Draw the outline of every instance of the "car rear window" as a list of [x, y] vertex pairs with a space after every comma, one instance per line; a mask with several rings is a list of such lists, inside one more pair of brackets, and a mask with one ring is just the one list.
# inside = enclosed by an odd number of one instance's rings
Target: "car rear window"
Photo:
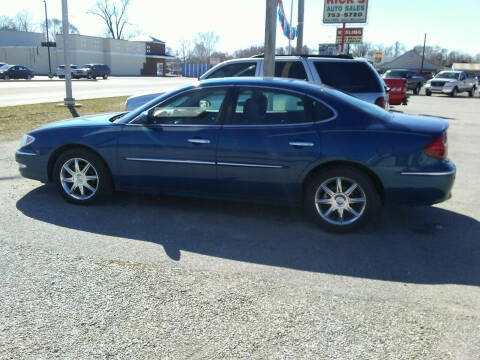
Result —
[[275, 64], [275, 77], [293, 78], [298, 79], [304, 80], [308, 80], [307, 74], [303, 65], [300, 61], [277, 61]]
[[382, 88], [381, 85], [372, 69], [367, 64], [360, 62], [351, 62], [317, 61], [315, 63], [315, 67], [323, 83], [346, 92], [357, 93], [382, 92]]

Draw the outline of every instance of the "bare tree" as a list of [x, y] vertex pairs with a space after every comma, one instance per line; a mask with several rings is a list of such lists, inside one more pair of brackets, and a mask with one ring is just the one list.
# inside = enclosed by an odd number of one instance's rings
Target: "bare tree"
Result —
[[18, 30], [15, 22], [14, 19], [8, 16], [3, 15], [1, 16], [0, 17], [0, 30]]
[[373, 45], [369, 42], [362, 42], [364, 43], [352, 45], [351, 50], [351, 52], [352, 56], [357, 57], [364, 57], [368, 55], [373, 49]]
[[183, 39], [179, 41], [179, 46], [177, 49], [176, 53], [179, 58], [182, 62], [187, 62], [190, 58], [192, 54], [192, 46], [190, 42], [184, 39]]
[[22, 10], [13, 17], [5, 16], [0, 16], [0, 30], [9, 30], [29, 32], [35, 31], [37, 27], [35, 23], [33, 22], [31, 13], [25, 10]]
[[98, 16], [105, 22], [108, 34], [114, 39], [125, 39], [125, 27], [128, 23], [127, 9], [130, 4], [130, 0], [98, 0], [94, 6], [86, 12]]
[[198, 33], [193, 43], [194, 44], [193, 51], [193, 57], [197, 58], [198, 61], [203, 62], [208, 62], [217, 45], [219, 40], [219, 36], [215, 32], [211, 31], [210, 32]]
[[241, 49], [234, 51], [233, 56], [235, 58], [240, 58], [249, 57], [260, 54], [264, 53], [264, 46], [262, 45], [255, 45], [253, 46], [248, 47], [250, 48]]
[[[62, 22], [60, 19], [56, 18], [49, 18], [48, 20], [49, 36], [50, 39], [55, 39], [55, 35], [58, 34], [62, 34], [63, 32]], [[79, 30], [76, 26], [69, 22], [69, 33], [72, 34], [80, 34]], [[46, 33], [46, 30], [45, 23], [41, 23], [41, 27], [44, 33]]]

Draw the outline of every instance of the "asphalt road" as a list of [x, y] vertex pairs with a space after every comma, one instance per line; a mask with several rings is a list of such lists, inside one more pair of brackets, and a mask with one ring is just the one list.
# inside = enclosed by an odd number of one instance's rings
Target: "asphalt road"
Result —
[[107, 204], [92, 207], [74, 206], [63, 201], [52, 186], [20, 178], [12, 155], [18, 143], [0, 142], [0, 305], [0, 358], [250, 358], [413, 359], [477, 359], [480, 352], [480, 216], [480, 167], [478, 157], [480, 138], [480, 99], [413, 96], [409, 105], [396, 107], [395, 111], [444, 117], [450, 120], [449, 153], [459, 171], [451, 200], [437, 206], [414, 208], [385, 208], [377, 222], [356, 234], [336, 235], [323, 232], [304, 218], [299, 210], [270, 206], [152, 196], [117, 194]]
[[[169, 91], [186, 84], [195, 82], [197, 80], [192, 78], [172, 77], [111, 77], [107, 80], [100, 79], [96, 80], [79, 79], [72, 81], [73, 96], [76, 100], [118, 96], [127, 96], [139, 94]], [[30, 81], [24, 80], [18, 80], [0, 81], [0, 106], [4, 106], [28, 104], [62, 101], [65, 97], [65, 82], [56, 78], [51, 80], [46, 77], [39, 76]]]

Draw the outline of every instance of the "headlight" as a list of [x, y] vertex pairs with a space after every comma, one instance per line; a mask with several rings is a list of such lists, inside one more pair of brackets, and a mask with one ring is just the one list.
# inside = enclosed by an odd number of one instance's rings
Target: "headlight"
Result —
[[29, 145], [35, 141], [35, 138], [33, 136], [26, 134], [22, 136], [21, 143], [21, 147], [23, 147]]

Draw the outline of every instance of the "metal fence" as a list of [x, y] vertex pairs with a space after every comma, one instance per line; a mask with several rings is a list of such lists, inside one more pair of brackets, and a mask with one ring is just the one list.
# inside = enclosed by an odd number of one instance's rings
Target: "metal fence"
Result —
[[201, 64], [186, 63], [182, 64], [182, 76], [187, 77], [193, 77], [197, 78], [203, 74], [209, 69], [210, 69], [211, 65], [207, 64]]

